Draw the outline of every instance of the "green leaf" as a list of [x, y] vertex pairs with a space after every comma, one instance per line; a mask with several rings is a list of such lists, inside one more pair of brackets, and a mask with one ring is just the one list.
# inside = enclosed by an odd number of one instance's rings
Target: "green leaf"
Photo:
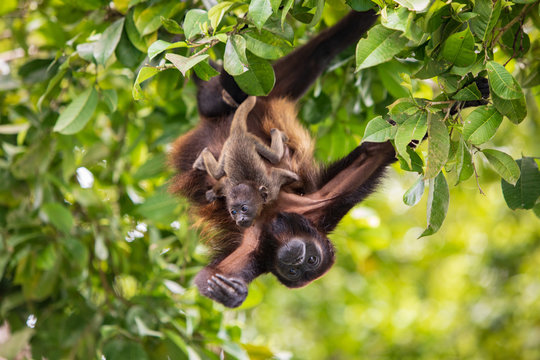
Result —
[[491, 93], [491, 97], [494, 105], [497, 110], [503, 115], [507, 117], [512, 123], [517, 124], [521, 123], [525, 118], [527, 114], [527, 109], [526, 102], [524, 96], [518, 99], [510, 100], [506, 100], [499, 97], [493, 93]]
[[512, 158], [512, 157], [505, 153], [501, 151], [492, 149], [483, 149], [482, 152], [498, 174], [506, 181], [511, 184], [515, 185], [520, 176], [520, 168]]
[[513, 100], [522, 98], [524, 96], [520, 86], [511, 74], [501, 65], [493, 61], [491, 61], [486, 64], [486, 68], [488, 72], [488, 77], [490, 89], [492, 93], [503, 99], [508, 100]]
[[227, 41], [225, 48], [224, 58], [223, 65], [226, 72], [233, 76], [241, 74], [249, 70], [248, 66], [248, 62], [246, 54], [246, 40], [242, 36], [238, 35], [231, 35]]
[[78, 96], [62, 111], [53, 129], [56, 132], [67, 135], [75, 134], [81, 130], [87, 123], [90, 119], [96, 108], [98, 100], [98, 95], [94, 87], [91, 87]]
[[49, 222], [59, 230], [68, 235], [74, 224], [74, 220], [69, 210], [68, 210], [62, 205], [58, 203], [49, 203], [43, 205], [42, 208], [43, 213], [47, 216]]
[[316, 25], [320, 20], [322, 16], [325, 3], [325, 0], [317, 0], [316, 9], [315, 13], [312, 19], [308, 25], [308, 27], [312, 27]]
[[443, 120], [436, 116], [428, 112], [428, 153], [427, 166], [425, 175], [425, 179], [430, 179], [435, 177], [440, 171], [446, 162], [447, 161], [450, 147], [450, 141], [447, 128]]
[[418, 112], [405, 121], [405, 122], [398, 127], [395, 137], [395, 144], [397, 152], [401, 155], [408, 164], [411, 165], [411, 160], [407, 152], [407, 148], [409, 144], [412, 140], [422, 140], [427, 130], [427, 112]]
[[472, 30], [477, 37], [484, 42], [485, 42], [495, 26], [499, 18], [502, 8], [502, 1], [498, 0], [494, 5], [492, 0], [475, 0], [474, 5], [473, 12], [479, 15], [472, 19], [470, 23]]
[[409, 18], [409, 11], [404, 7], [395, 8], [389, 7], [385, 7], [382, 12], [381, 23], [385, 28], [396, 30], [403, 32], [407, 31], [408, 22]]
[[165, 58], [173, 63], [176, 68], [185, 76], [186, 76], [187, 71], [197, 64], [208, 58], [209, 56], [208, 54], [204, 54], [200, 55], [192, 56], [188, 58], [177, 54], [169, 53], [165, 55]]
[[463, 67], [468, 66], [474, 63], [476, 59], [474, 44], [475, 44], [472, 34], [469, 28], [464, 30], [464, 31], [452, 34], [448, 38], [444, 43], [441, 55], [446, 60], [458, 67]]
[[410, 172], [416, 172], [423, 175], [423, 166], [424, 164], [422, 159], [415, 150], [410, 147], [406, 147], [406, 151], [408, 155], [407, 159], [404, 159], [400, 154], [396, 154], [397, 157], [400, 164], [401, 169]]
[[174, 34], [182, 34], [185, 32], [182, 28], [175, 20], [167, 18], [166, 18], [162, 16], [160, 18], [161, 23], [163, 26], [169, 33]]
[[540, 194], [540, 172], [534, 158], [525, 157], [516, 161], [520, 169], [520, 176], [517, 182], [513, 185], [502, 179], [501, 184], [503, 195], [508, 207], [514, 210], [519, 208], [524, 209], [530, 209], [534, 207], [538, 217], [537, 209], [539, 206], [535, 204]]
[[151, 67], [143, 67], [139, 72], [135, 81], [132, 91], [132, 95], [134, 99], [135, 100], [139, 100], [143, 99], [143, 95], [142, 90], [140, 85], [141, 83], [157, 74], [159, 70], [155, 68]]
[[131, 341], [118, 338], [120, 339], [113, 339], [112, 341], [108, 341], [103, 348], [103, 354], [105, 358], [110, 359], [119, 359], [142, 360], [148, 360], [149, 358], [147, 354], [142, 345], [134, 341]]
[[109, 109], [111, 113], [115, 111], [116, 111], [118, 103], [118, 95], [115, 89], [106, 89], [102, 91], [103, 100]]
[[94, 46], [93, 51], [93, 55], [97, 63], [105, 66], [106, 62], [115, 50], [119, 42], [122, 32], [124, 24], [124, 18], [122, 17], [109, 26], [103, 33], [100, 38]]
[[449, 203], [449, 188], [443, 172], [439, 172], [435, 178], [429, 180], [429, 186], [427, 208], [427, 227], [420, 237], [428, 236], [437, 232], [440, 228], [446, 216]]
[[125, 18], [125, 28], [127, 36], [132, 45], [141, 52], [146, 53], [147, 49], [147, 45], [138, 29], [136, 27], [134, 18], [135, 8], [131, 8], [127, 14]]
[[472, 161], [472, 157], [469, 149], [466, 143], [461, 139], [460, 139], [456, 156], [456, 161], [457, 181], [456, 186], [460, 182], [468, 179], [474, 173], [474, 169]]
[[143, 204], [137, 206], [136, 213], [145, 218], [158, 223], [169, 224], [176, 219], [178, 203], [176, 199], [172, 197], [168, 194], [163, 192], [158, 192], [145, 200]]
[[397, 127], [392, 125], [387, 121], [380, 116], [377, 116], [368, 123], [366, 127], [362, 141], [377, 142], [384, 142], [393, 139], [396, 133]]
[[366, 11], [371, 9], [376, 5], [370, 0], [346, 0], [345, 2], [354, 10], [360, 12]]
[[406, 192], [403, 197], [403, 201], [406, 205], [410, 206], [414, 206], [415, 205], [420, 201], [425, 189], [424, 183], [424, 179], [421, 175], [417, 180]]
[[397, 54], [403, 50], [408, 41], [405, 37], [401, 37], [400, 32], [396, 30], [388, 29], [381, 25], [376, 25], [368, 31], [367, 38], [359, 40], [356, 49], [356, 71], [383, 63], [390, 60]]
[[294, 0], [287, 0], [287, 1], [283, 7], [280, 22], [281, 22], [281, 26], [283, 29], [283, 26], [285, 23], [286, 16], [288, 13], [294, 2]]
[[475, 145], [479, 145], [487, 141], [493, 137], [502, 121], [502, 116], [493, 106], [479, 106], [464, 119], [463, 134], [463, 139]]
[[482, 99], [482, 95], [479, 90], [476, 84], [477, 83], [473, 83], [462, 89], [456, 94], [452, 97], [452, 99], [462, 101], [478, 100]]
[[272, 14], [272, 8], [270, 0], [251, 0], [249, 7], [248, 14], [249, 18], [257, 28], [260, 31], [267, 20]]
[[210, 21], [212, 29], [215, 31], [218, 27], [224, 15], [231, 7], [241, 5], [239, 4], [235, 4], [234, 2], [230, 1], [226, 1], [219, 3], [212, 7], [208, 12], [208, 17]]
[[204, 81], [208, 81], [209, 80], [213, 77], [219, 75], [220, 73], [211, 66], [205, 61], [204, 61], [195, 65], [193, 68], [198, 78]]
[[391, 60], [391, 61], [381, 64], [376, 67], [379, 78], [388, 92], [395, 98], [404, 98], [409, 96], [408, 92], [401, 84], [404, 80], [400, 77], [400, 73], [407, 73], [407, 68], [400, 63], [396, 60]]
[[169, 18], [175, 15], [183, 6], [180, 2], [160, 2], [146, 7], [134, 18], [136, 27], [141, 35], [144, 36], [153, 33], [158, 30], [161, 25], [161, 17]]
[[204, 34], [209, 24], [210, 24], [208, 12], [204, 10], [200, 9], [190, 9], [186, 14], [185, 19], [183, 25], [183, 29], [187, 40], [189, 40], [200, 34]]
[[249, 62], [249, 66], [248, 71], [234, 77], [236, 82], [241, 89], [249, 95], [264, 96], [269, 94], [273, 87], [275, 82], [275, 76], [273, 68], [269, 62], [248, 53], [247, 58]]
[[164, 51], [176, 48], [180, 48], [187, 47], [187, 43], [183, 41], [172, 43], [167, 42], [162, 40], [156, 40], [148, 49], [148, 55], [150, 60], [152, 59]]
[[430, 0], [396, 0], [396, 4], [397, 3], [407, 8], [412, 11], [421, 12], [426, 9], [429, 4]]
[[[536, 204], [533, 208], [533, 211], [536, 216], [540, 219], [540, 203]], [[0, 274], [1, 276], [1, 271]]]
[[[30, 341], [35, 331], [34, 329], [26, 327], [21, 328], [23, 329], [17, 331], [12, 334], [7, 333], [2, 342], [2, 346], [0, 348], [0, 357], [8, 359], [16, 359], [21, 358], [21, 354], [25, 354], [26, 352], [25, 348], [28, 348], [29, 341]], [[3, 5], [0, 5], [0, 9], [1, 9]], [[5, 324], [9, 324], [6, 321]]]
[[246, 48], [254, 54], [264, 59], [275, 60], [282, 57], [292, 50], [292, 47], [285, 42], [268, 31], [264, 30], [260, 32], [250, 32], [243, 35], [243, 36], [246, 41]]

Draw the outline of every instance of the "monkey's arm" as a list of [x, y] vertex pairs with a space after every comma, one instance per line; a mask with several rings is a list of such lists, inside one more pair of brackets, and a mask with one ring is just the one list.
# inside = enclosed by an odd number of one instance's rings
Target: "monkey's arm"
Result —
[[316, 37], [303, 46], [277, 61], [274, 65], [276, 84], [274, 88], [269, 95], [271, 97], [288, 97], [293, 100], [300, 98], [309, 88], [315, 80], [324, 70], [335, 56], [351, 45], [355, 44], [366, 31], [374, 24], [378, 17], [373, 9], [365, 12], [360, 12], [352, 11], [339, 22], [335, 25], [322, 32]]
[[317, 191], [305, 195], [311, 199], [320, 202], [316, 210], [310, 212], [309, 217], [316, 225], [320, 229], [326, 232], [332, 231], [341, 219], [351, 208], [373, 192], [383, 176], [385, 168], [395, 160], [395, 151], [390, 142], [380, 143], [373, 143], [365, 142], [352, 151], [348, 156], [330, 165], [322, 172]]
[[236, 250], [220, 261], [212, 264], [206, 267], [197, 274], [194, 281], [199, 289], [200, 293], [228, 307], [234, 308], [240, 306], [246, 298], [248, 291], [248, 285], [253, 279], [267, 271], [262, 268], [265, 264], [257, 258], [257, 249], [259, 246], [259, 241], [260, 231], [257, 226], [252, 226], [244, 231], [240, 245]]

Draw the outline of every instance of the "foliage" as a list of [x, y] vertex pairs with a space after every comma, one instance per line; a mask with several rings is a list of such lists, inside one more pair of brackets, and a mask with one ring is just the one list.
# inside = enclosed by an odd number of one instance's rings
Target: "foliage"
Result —
[[[7, 0], [0, 7], [0, 318], [10, 324], [14, 336], [0, 348], [0, 356], [14, 356], [29, 338], [34, 358], [163, 358], [218, 359], [223, 352], [229, 358], [270, 358], [281, 349], [296, 351], [298, 358], [351, 357], [362, 343], [369, 353], [388, 357], [473, 354], [474, 345], [488, 347], [482, 356], [500, 357], [494, 344], [513, 335], [508, 354], [538, 343], [538, 316], [528, 311], [539, 303], [537, 269], [539, 228], [531, 224], [534, 215], [501, 210], [496, 199], [504, 199], [511, 209], [539, 209], [540, 181], [533, 134], [538, 134], [538, 101], [540, 54], [538, 1], [381, 1], [277, 0], [177, 2], [168, 0], [20, 1]], [[270, 64], [352, 9], [367, 10], [375, 5], [382, 19], [354, 49], [340, 55], [302, 101], [299, 115], [317, 138], [318, 157], [326, 162], [349, 152], [361, 140], [394, 142], [403, 171], [418, 173], [409, 192], [395, 184], [407, 205], [421, 205], [403, 211], [400, 204], [379, 198], [366, 204], [385, 213], [392, 229], [362, 223], [357, 212], [345, 219], [334, 238], [341, 249], [337, 268], [303, 293], [287, 292], [267, 278], [255, 283], [243, 308], [259, 305], [252, 320], [242, 320], [245, 312], [223, 312], [223, 308], [200, 296], [189, 281], [207, 260], [184, 202], [166, 193], [171, 172], [166, 165], [167, 146], [197, 122], [193, 73], [206, 80], [218, 74], [209, 63], [218, 60], [247, 93], [267, 95], [276, 81]], [[414, 237], [436, 233], [451, 208], [467, 202], [474, 190], [470, 185], [460, 193], [451, 186], [458, 183], [470, 184], [473, 173], [491, 199], [474, 209], [488, 215], [492, 201], [498, 209], [483, 235], [478, 226], [453, 214], [442, 235], [418, 240]], [[489, 103], [462, 110], [463, 102], [482, 100], [474, 78], [488, 76], [491, 94]], [[408, 229], [423, 222], [419, 215], [394, 221], [405, 211], [414, 214], [427, 206], [427, 229]], [[290, 339], [292, 329], [306, 335], [296, 348], [274, 333], [281, 332]], [[437, 285], [439, 275], [446, 280], [445, 272], [457, 276], [448, 289]], [[427, 306], [429, 316], [444, 322], [438, 327], [417, 315]], [[445, 331], [454, 335], [459, 344], [442, 346]], [[530, 337], [522, 341], [510, 330], [514, 325]], [[496, 243], [479, 247], [473, 241], [487, 237]], [[491, 185], [502, 177], [502, 195]], [[421, 141], [427, 133], [427, 140], [413, 149], [408, 144]], [[426, 182], [430, 191], [426, 200], [421, 201]], [[253, 333], [273, 341], [272, 348]], [[452, 318], [471, 319], [459, 326]], [[393, 292], [404, 300], [390, 302]], [[411, 176], [398, 169], [400, 176], [409, 181]], [[430, 284], [413, 288], [425, 278]], [[494, 229], [508, 235], [508, 243]], [[539, 357], [532, 349], [526, 356]], [[482, 163], [485, 158], [495, 173]], [[492, 338], [487, 332], [500, 329]]]

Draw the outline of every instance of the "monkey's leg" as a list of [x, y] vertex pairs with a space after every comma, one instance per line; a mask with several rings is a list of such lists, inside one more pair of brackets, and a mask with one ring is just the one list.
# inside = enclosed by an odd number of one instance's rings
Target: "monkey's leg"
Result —
[[222, 177], [226, 175], [224, 169], [224, 158], [220, 157], [219, 161], [216, 160], [211, 152], [206, 147], [198, 158], [202, 158], [206, 170], [214, 179], [218, 180], [222, 178]]
[[288, 137], [281, 130], [275, 129], [271, 129], [271, 146], [269, 147], [263, 143], [257, 138], [253, 135], [253, 139], [257, 152], [271, 163], [276, 165], [281, 160], [284, 154], [284, 142], [288, 141]]
[[273, 168], [271, 172], [271, 174], [273, 181], [281, 187], [281, 185], [294, 181], [299, 181], [300, 177], [295, 173], [291, 171], [285, 169], [277, 168]]

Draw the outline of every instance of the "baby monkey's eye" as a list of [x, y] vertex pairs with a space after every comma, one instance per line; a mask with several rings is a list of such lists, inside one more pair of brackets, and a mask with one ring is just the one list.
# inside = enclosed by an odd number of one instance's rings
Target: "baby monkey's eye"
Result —
[[246, 212], [248, 209], [249, 208], [245, 205], [244, 204], [241, 208], [242, 212]]
[[232, 210], [231, 213], [232, 215], [236, 215], [237, 213], [237, 211], [236, 210]]
[[308, 259], [308, 264], [311, 264], [312, 265], [316, 263], [317, 261], [317, 257], [315, 256], [310, 256]]

